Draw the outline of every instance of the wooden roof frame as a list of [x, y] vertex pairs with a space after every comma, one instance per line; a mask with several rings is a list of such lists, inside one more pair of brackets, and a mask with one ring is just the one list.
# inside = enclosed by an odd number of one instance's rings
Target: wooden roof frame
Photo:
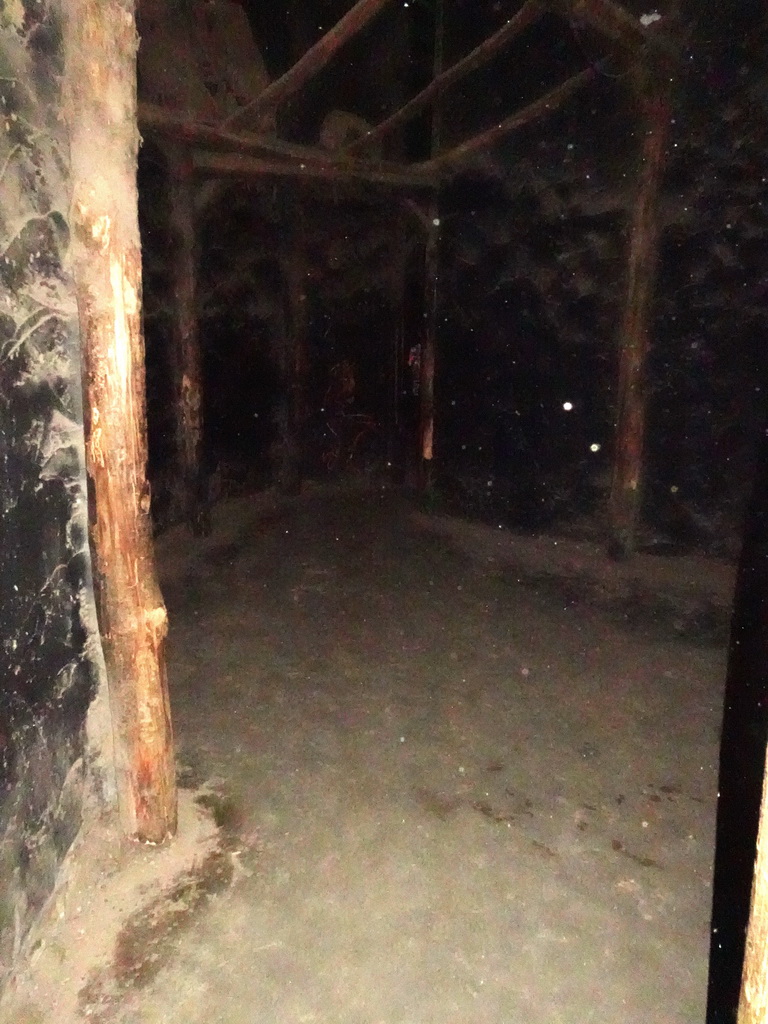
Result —
[[[175, 831], [177, 803], [163, 643], [167, 616], [155, 584], [146, 480], [146, 427], [141, 306], [123, 299], [141, 292], [138, 221], [132, 216], [127, 231], [108, 233], [104, 246], [85, 245], [100, 222], [113, 216], [113, 190], [92, 186], [94, 137], [116, 150], [106, 170], [135, 209], [135, 123], [123, 118], [115, 122], [104, 94], [102, 69], [115, 70], [113, 92], [125, 110], [135, 109], [134, 25], [117, 0], [72, 0], [73, 15], [65, 20], [68, 85], [84, 92], [69, 110], [74, 194], [96, 194], [96, 203], [76, 204], [74, 261], [82, 303], [80, 324], [88, 390], [84, 399], [93, 411], [107, 410], [99, 430], [110, 443], [98, 445], [91, 430], [99, 417], [87, 415], [85, 448], [95, 496], [95, 547], [104, 580], [110, 583], [103, 606], [107, 620], [120, 626], [104, 636], [106, 657], [114, 676], [120, 795], [127, 835], [159, 843]], [[516, 113], [445, 152], [433, 149], [429, 160], [413, 165], [395, 164], [285, 142], [263, 127], [287, 98], [295, 94], [390, 0], [358, 0], [345, 16], [283, 76], [264, 89], [258, 98], [215, 126], [145, 104], [138, 109], [139, 126], [173, 141], [165, 148], [169, 167], [170, 220], [175, 249], [172, 288], [176, 310], [171, 335], [176, 438], [185, 512], [194, 532], [206, 532], [207, 510], [202, 499], [202, 360], [198, 334], [193, 180], [195, 171], [216, 177], [286, 175], [432, 190], [465, 158], [558, 107], [599, 72], [590, 66]], [[630, 234], [628, 289], [620, 351], [616, 448], [609, 506], [610, 531], [617, 555], [632, 552], [639, 505], [645, 413], [643, 370], [649, 347], [652, 286], [660, 230], [656, 207], [671, 117], [668, 74], [657, 75], [644, 105], [643, 166]], [[380, 137], [437, 98], [447, 87], [489, 60], [547, 8], [594, 24], [611, 44], [639, 63], [657, 58], [666, 72], [669, 51], [612, 0], [528, 0], [508, 25], [450, 68], [442, 69], [439, 30], [432, 84], [367, 135]], [[305, 240], [296, 204], [288, 203], [283, 245], [297, 256], [285, 269], [292, 345], [283, 483], [293, 487], [298, 469], [290, 450], [305, 415], [307, 297]], [[439, 222], [437, 198], [431, 197], [425, 251], [427, 330], [421, 356], [420, 423], [423, 483], [430, 480], [434, 418], [434, 332], [437, 306]], [[124, 526], [125, 545], [112, 544], [112, 520]], [[232, 130], [251, 117], [261, 118], [261, 131]], [[138, 589], [126, 561], [143, 566]], [[141, 664], [140, 676], [124, 669]]]
[[[611, 49], [635, 60], [656, 60], [666, 65], [677, 53], [677, 46], [667, 34], [648, 28], [613, 0], [527, 0], [510, 20], [462, 59], [435, 76], [429, 85], [366, 134], [339, 152], [330, 152], [318, 146], [301, 146], [278, 139], [274, 129], [276, 111], [328, 65], [341, 48], [368, 25], [391, 0], [360, 0], [284, 74], [269, 85], [257, 98], [216, 125], [193, 121], [171, 111], [142, 102], [138, 108], [140, 128], [184, 142], [195, 150], [195, 167], [203, 173], [250, 178], [262, 175], [356, 182], [410, 190], [436, 189], [467, 158], [558, 108], [573, 94], [596, 77], [600, 64], [582, 71], [502, 121], [429, 160], [413, 164], [366, 158], [364, 150], [410, 120], [420, 111], [433, 104], [453, 85], [490, 61], [549, 10], [573, 22], [584, 21], [601, 34]], [[254, 120], [259, 126], [257, 131], [243, 130], [240, 126]]]

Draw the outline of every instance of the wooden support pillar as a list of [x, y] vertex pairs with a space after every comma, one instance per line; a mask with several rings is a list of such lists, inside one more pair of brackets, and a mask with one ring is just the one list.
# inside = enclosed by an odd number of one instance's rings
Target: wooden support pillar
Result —
[[[419, 440], [420, 446], [420, 483], [423, 490], [429, 489], [433, 481], [435, 406], [435, 368], [437, 321], [439, 297], [440, 200], [435, 196], [429, 204], [425, 253], [425, 281], [423, 334], [421, 343]], [[435, 35], [433, 65], [433, 77], [438, 78], [443, 70], [444, 54], [444, 0], [437, 0], [435, 19]], [[437, 156], [441, 143], [441, 108], [437, 102], [433, 110], [431, 145], [431, 155], [433, 159]]]
[[184, 515], [196, 537], [210, 532], [210, 516], [203, 462], [203, 415], [202, 360], [199, 336], [197, 302], [197, 251], [194, 214], [193, 163], [191, 152], [182, 145], [168, 143], [164, 148], [168, 166], [171, 234], [173, 253], [170, 263], [174, 303], [172, 331], [171, 371], [174, 402], [177, 481], [181, 489], [181, 504]]
[[440, 237], [439, 206], [434, 200], [430, 205], [430, 222], [425, 251], [425, 300], [420, 375], [420, 430], [421, 483], [424, 488], [431, 486], [434, 450], [435, 400], [435, 366], [439, 276], [439, 255]]
[[610, 553], [616, 558], [631, 554], [634, 549], [641, 504], [646, 413], [646, 363], [650, 345], [655, 281], [660, 232], [658, 208], [671, 120], [669, 91], [666, 86], [644, 80], [638, 85], [642, 115], [640, 125], [643, 136], [639, 182], [632, 218], [629, 255], [627, 296], [619, 343], [619, 369], [613, 470], [609, 506]]
[[389, 379], [391, 391], [391, 402], [388, 428], [387, 461], [392, 468], [403, 466], [407, 452], [403, 451], [402, 420], [402, 408], [406, 359], [406, 306], [407, 298], [409, 230], [404, 210], [399, 215], [394, 234], [390, 284], [390, 300], [392, 312], [392, 354]]
[[308, 332], [307, 259], [303, 212], [299, 200], [288, 195], [283, 205], [285, 225], [282, 264], [285, 293], [285, 344], [280, 360], [284, 408], [279, 417], [281, 427], [280, 462], [278, 469], [278, 483], [281, 489], [289, 493], [298, 491], [301, 485], [304, 437], [307, 417]]
[[86, 411], [86, 454], [91, 496], [91, 542], [94, 560], [99, 625], [106, 659], [115, 738], [120, 809], [125, 832], [138, 840], [160, 843], [175, 832], [177, 805], [171, 724], [164, 655], [167, 616], [155, 573], [146, 469], [147, 455], [144, 350], [141, 322], [141, 258], [137, 211], [137, 150], [135, 57], [137, 41], [132, 0], [69, 0], [65, 6], [66, 114], [69, 125], [73, 192], [71, 245], [80, 319]]
[[751, 903], [751, 907], [747, 937], [737, 1024], [765, 1024], [768, 1019], [768, 770], [764, 778]]

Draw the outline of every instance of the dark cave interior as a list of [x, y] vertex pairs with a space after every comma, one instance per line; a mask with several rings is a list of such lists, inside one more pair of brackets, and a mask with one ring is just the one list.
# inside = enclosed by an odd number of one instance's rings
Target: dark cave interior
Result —
[[[421, 511], [447, 513], [526, 535], [585, 539], [604, 546], [617, 408], [619, 335], [628, 286], [628, 251], [643, 139], [626, 63], [588, 21], [551, 9], [492, 61], [451, 88], [437, 106], [439, 131], [427, 107], [370, 152], [383, 169], [414, 167], [490, 127], [586, 68], [593, 79], [558, 107], [475, 153], [434, 192], [345, 178], [205, 172], [195, 179], [196, 313], [202, 368], [201, 500], [214, 515], [218, 501], [272, 489], [295, 494], [302, 481], [356, 479], [403, 490]], [[666, 556], [697, 554], [739, 566], [722, 730], [708, 1023], [730, 1024], [739, 992], [768, 724], [765, 711], [768, 520], [766, 433], [768, 252], [768, 85], [765, 11], [755, 2], [672, 1], [660, 6], [662, 26], [677, 40], [672, 121], [660, 198], [660, 236], [649, 355], [639, 550]], [[0, 433], [4, 690], [0, 704], [0, 889], [0, 975], [54, 887], [58, 869], [80, 827], [87, 757], [86, 722], [101, 668], [94, 660], [85, 471], [79, 457], [83, 420], [77, 312], [68, 268], [70, 183], [47, 139], [67, 145], [61, 98], [62, 14], [54, 0], [22, 0], [20, 28], [0, 17], [0, 56], [31, 58], [27, 92], [11, 76], [0, 79], [8, 136], [3, 158], [2, 228], [28, 218], [5, 252], [0, 281], [16, 304], [0, 315]], [[241, 0], [252, 38], [231, 39], [233, 55], [192, 49], [174, 28], [216, 4], [139, 0], [137, 17], [169, 19], [157, 38], [145, 32], [139, 55], [139, 189], [150, 484], [156, 534], [184, 521], [187, 480], [181, 479], [173, 356], [179, 242], [172, 223], [170, 158], [164, 134], [141, 122], [141, 102], [157, 102], [152, 76], [177, 97], [176, 114], [209, 125], [238, 112], [250, 90], [278, 79], [352, 7], [350, 0], [292, 0], [280, 5]], [[424, 88], [434, 76], [436, 25], [442, 16], [442, 66], [450, 66], [504, 25], [524, 5], [490, 0], [408, 0], [387, 6], [280, 110], [271, 129], [284, 157], [318, 145], [334, 156]], [[435, 310], [435, 448], [426, 479], [418, 439], [429, 278], [426, 253], [439, 221]], [[65, 296], [66, 317], [27, 322], [42, 293]], [[658, 12], [643, 0], [626, 0], [626, 10], [654, 26]], [[240, 96], [238, 52], [255, 58]]]
[[[523, 530], [601, 537], [609, 483], [616, 382], [616, 333], [626, 286], [627, 227], [638, 171], [638, 126], [624, 69], [587, 25], [546, 15], [502, 56], [452, 89], [441, 106], [441, 145], [453, 146], [585, 66], [599, 67], [598, 80], [559, 109], [481, 154], [439, 192], [440, 243], [437, 314], [436, 455], [428, 506]], [[204, 356], [206, 457], [220, 494], [279, 480], [279, 426], [286, 385], [278, 350], [290, 329], [283, 241], [301, 220], [307, 311], [306, 416], [301, 428], [302, 476], [365, 472], [412, 484], [418, 424], [418, 358], [424, 312], [424, 219], [433, 209], [423, 199], [375, 189], [266, 180], [261, 184], [231, 185], [210, 204], [200, 226], [200, 333]], [[649, 367], [641, 548], [671, 553], [692, 550], [733, 558], [738, 552], [766, 414], [766, 267], [768, 243], [764, 67], [749, 5], [689, 6], [676, 17], [685, 50], [675, 85], [675, 113], [661, 200], [662, 226]], [[754, 840], [766, 730], [759, 688], [750, 685], [763, 643], [748, 631], [766, 596], [755, 586], [738, 605], [723, 736], [720, 831], [731, 836], [736, 814], [746, 842], [719, 839], [715, 897], [715, 931], [732, 942], [713, 942], [709, 1019], [727, 1020], [740, 983], [740, 932], [746, 919]], [[398, 6], [364, 32], [284, 110], [278, 125], [283, 138], [311, 145], [326, 110], [341, 108], [376, 123], [430, 81], [436, 5], [416, 2]], [[172, 487], [163, 482], [163, 467], [173, 462], [163, 361], [170, 299], [164, 268], [173, 249], [165, 220], [163, 159], [150, 142], [142, 151], [139, 172], [145, 271], [151, 462], [159, 527], [174, 517]], [[261, 3], [247, 9], [270, 76], [282, 74], [346, 8], [326, 3], [281, 10]], [[492, 33], [509, 13], [504, 4], [446, 4], [442, 56], [451, 64]], [[423, 114], [388, 139], [385, 155], [415, 161], [429, 155], [431, 122]], [[764, 516], [754, 513], [742, 571], [751, 582], [764, 545]], [[341, 458], [335, 458], [334, 394], [356, 418]], [[333, 390], [347, 366], [355, 385]]]
[[[478, 159], [441, 190], [439, 201], [441, 229], [437, 392], [437, 453], [433, 497], [451, 508], [516, 527], [598, 531], [610, 470], [616, 370], [615, 337], [626, 281], [626, 232], [637, 163], [636, 118], [622, 68], [608, 57], [592, 87]], [[687, 48], [695, 62], [682, 64], [663, 200], [663, 226], [650, 369], [643, 515], [645, 544], [735, 555], [764, 413], [764, 321], [765, 183], [759, 173], [763, 129], [753, 44], [733, 19], [726, 39], [714, 15], [687, 23]], [[323, 403], [334, 367], [346, 360], [355, 378], [353, 407], [370, 428], [368, 469], [394, 463], [402, 476], [414, 429], [412, 348], [419, 344], [423, 303], [423, 231], [408, 195], [358, 186], [305, 184], [267, 178], [261, 184], [232, 182], [207, 205], [200, 222], [200, 331], [205, 363], [204, 416], [208, 467], [231, 486], [246, 479], [265, 484], [274, 472], [281, 385], [278, 350], [286, 331], [285, 212], [294, 205], [305, 239], [308, 367], [302, 445], [306, 475], [323, 472], [328, 425]], [[340, 108], [375, 122], [429, 79], [434, 14], [429, 4], [415, 3], [382, 14], [290, 104], [279, 125], [281, 137], [308, 145], [316, 140], [324, 112]], [[487, 126], [490, 112], [514, 110], [604, 54], [594, 33], [549, 14], [514, 44], [514, 60], [499, 58], [448, 93], [442, 143], [447, 147]], [[150, 138], [141, 149], [140, 173], [151, 454], [155, 510], [161, 522], [174, 518], [162, 469], [172, 463], [166, 357], [171, 297], [167, 271], [171, 254], [163, 154]], [[343, 12], [343, 4], [283, 10], [255, 5], [249, 12], [269, 73], [277, 76]], [[448, 5], [444, 29], [446, 61], [457, 59], [497, 28], [505, 12], [491, 4]], [[387, 155], [418, 159], [428, 149], [429, 121], [422, 118], [387, 143]], [[712, 102], [721, 105], [724, 117], [710, 119]]]

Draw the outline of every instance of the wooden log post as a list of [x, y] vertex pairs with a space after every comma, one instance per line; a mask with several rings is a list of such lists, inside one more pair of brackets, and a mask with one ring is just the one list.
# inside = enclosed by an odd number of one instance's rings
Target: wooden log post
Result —
[[388, 426], [387, 461], [391, 469], [402, 468], [407, 454], [403, 450], [402, 423], [402, 407], [406, 358], [406, 315], [409, 243], [409, 226], [406, 219], [406, 211], [400, 210], [393, 236], [393, 249], [389, 289], [393, 328], [392, 339], [392, 355], [390, 367], [389, 382], [391, 390], [391, 403]]
[[86, 454], [91, 496], [91, 539], [94, 561], [99, 625], [105, 653], [115, 736], [119, 801], [124, 832], [139, 840], [158, 844], [176, 832], [177, 802], [171, 724], [164, 655], [167, 615], [156, 579], [150, 520], [150, 498], [146, 475], [147, 454], [144, 353], [141, 319], [141, 259], [137, 212], [136, 35], [133, 0], [69, 0], [65, 6], [66, 112], [70, 134], [73, 191], [72, 254], [80, 318], [86, 411]]
[[669, 91], [666, 87], [645, 80], [637, 82], [642, 112], [641, 127], [643, 134], [640, 175], [630, 231], [627, 293], [619, 343], [619, 372], [612, 479], [609, 501], [609, 551], [615, 557], [626, 557], [634, 550], [641, 505], [646, 411], [646, 365], [650, 344], [654, 291], [660, 232], [658, 208], [671, 120]]
[[[433, 483], [433, 476], [435, 409], [435, 368], [437, 321], [439, 297], [439, 264], [441, 231], [439, 198], [435, 196], [429, 204], [424, 269], [425, 273], [424, 322], [421, 344], [419, 441], [420, 447], [420, 483], [422, 490], [427, 491]], [[438, 78], [443, 70], [445, 17], [444, 0], [437, 0], [436, 9], [433, 66], [433, 77]], [[433, 110], [431, 140], [431, 155], [434, 159], [439, 151], [442, 138], [441, 106], [436, 102]]]
[[439, 206], [434, 200], [430, 205], [430, 225], [425, 248], [425, 300], [420, 372], [420, 425], [419, 429], [421, 468], [421, 486], [426, 490], [432, 485], [433, 475], [435, 408], [435, 368], [437, 321], [439, 294], [439, 260], [440, 238]]
[[738, 1014], [738, 1024], [765, 1024], [768, 1019], [768, 771], [764, 777], [751, 903]]
[[285, 338], [280, 360], [284, 409], [279, 417], [282, 433], [278, 471], [278, 486], [286, 493], [296, 493], [301, 487], [304, 436], [307, 418], [307, 400], [306, 391], [309, 359], [308, 350], [308, 312], [306, 244], [303, 211], [299, 200], [292, 196], [287, 196], [283, 207], [285, 224], [282, 266], [285, 294]]
[[168, 167], [171, 235], [173, 250], [171, 268], [174, 303], [171, 343], [171, 368], [175, 421], [176, 474], [181, 490], [181, 504], [184, 515], [196, 537], [210, 532], [210, 515], [207, 499], [207, 485], [203, 464], [203, 409], [202, 364], [198, 324], [197, 297], [197, 251], [194, 214], [193, 163], [190, 151], [182, 145], [167, 144], [164, 148]]

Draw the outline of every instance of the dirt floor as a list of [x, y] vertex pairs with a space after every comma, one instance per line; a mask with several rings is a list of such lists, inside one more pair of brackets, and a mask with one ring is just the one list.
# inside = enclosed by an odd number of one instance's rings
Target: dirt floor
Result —
[[[162, 584], [171, 617], [169, 668], [175, 727], [187, 803], [213, 813], [221, 832], [182, 880], [124, 902], [122, 927], [83, 973], [64, 969], [77, 996], [73, 1017], [109, 1024], [653, 1024], [700, 1024], [704, 1017], [719, 722], [725, 663], [723, 643], [734, 573], [724, 564], [647, 556], [618, 567], [588, 544], [531, 538], [418, 513], [393, 491], [314, 491], [297, 500], [239, 499], [217, 508], [214, 534], [202, 543], [175, 529], [158, 542]], [[23, 983], [27, 1022], [70, 1020], [47, 1007], [39, 984]], [[99, 935], [97, 901], [82, 934]]]

